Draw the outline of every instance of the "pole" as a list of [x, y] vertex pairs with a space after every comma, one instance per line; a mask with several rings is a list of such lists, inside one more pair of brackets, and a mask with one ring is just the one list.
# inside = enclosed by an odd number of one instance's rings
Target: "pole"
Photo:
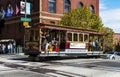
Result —
[[[25, 34], [26, 36], [26, 28], [24, 28], [24, 41], [23, 39], [24, 43], [24, 52], [25, 50], [25, 46], [26, 42], [25, 44], [26, 37]], [[26, 9], [25, 10], [25, 19], [27, 17], [26, 13]], [[25, 0], [25, 9], [26, 7], [26, 4], [27, 0]]]
[[[26, 9], [25, 10], [25, 19], [27, 17], [26, 13]], [[27, 0], [25, 0], [25, 9], [26, 7], [26, 4]]]
[[42, 21], [41, 17], [42, 15], [41, 16], [42, 11], [42, 0], [40, 0], [40, 17], [39, 15], [40, 21], [38, 22], [42, 23]]

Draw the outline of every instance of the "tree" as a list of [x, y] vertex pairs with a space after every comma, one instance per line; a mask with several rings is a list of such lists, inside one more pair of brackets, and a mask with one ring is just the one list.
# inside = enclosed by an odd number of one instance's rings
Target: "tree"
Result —
[[65, 15], [61, 18], [60, 25], [72, 27], [80, 28], [87, 29], [85, 28], [90, 29], [94, 29], [100, 31], [103, 26], [101, 19], [100, 19], [98, 15], [97, 17], [97, 15], [90, 12], [90, 8], [89, 10], [87, 7], [84, 7], [80, 8], [74, 9], [69, 12], [65, 14], [63, 14]]
[[102, 21], [99, 16], [98, 16], [95, 14], [90, 12], [90, 9], [86, 7], [81, 7], [83, 8], [79, 8], [72, 10], [69, 12], [65, 14], [63, 14], [65, 15], [61, 18], [60, 23], [61, 26], [65, 26], [77, 28], [80, 28], [87, 29], [85, 28], [89, 29], [93, 29], [100, 32], [104, 35], [105, 50], [112, 50], [113, 48], [113, 35], [114, 31], [110, 28], [106, 27], [104, 27]]
[[101, 33], [105, 34], [104, 35], [104, 43], [105, 51], [112, 51], [114, 47], [113, 42], [113, 35], [114, 33], [113, 29], [107, 27], [103, 27], [101, 30]]

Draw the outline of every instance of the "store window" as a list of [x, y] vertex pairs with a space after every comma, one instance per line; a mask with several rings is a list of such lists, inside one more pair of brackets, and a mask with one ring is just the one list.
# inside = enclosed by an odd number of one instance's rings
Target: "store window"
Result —
[[64, 13], [67, 13], [70, 9], [70, 1], [68, 0], [64, 0]]
[[49, 4], [48, 2], [49, 9], [48, 7], [49, 11], [49, 12], [54, 13], [56, 12], [56, 0], [49, 0]]

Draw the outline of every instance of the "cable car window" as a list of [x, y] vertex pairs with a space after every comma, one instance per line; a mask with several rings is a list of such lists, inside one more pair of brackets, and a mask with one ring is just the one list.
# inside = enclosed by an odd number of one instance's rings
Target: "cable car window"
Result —
[[38, 41], [39, 39], [39, 31], [37, 29], [35, 32], [35, 41]]
[[84, 36], [84, 42], [88, 42], [88, 35], [86, 33]]
[[83, 34], [79, 34], [79, 41], [82, 42], [83, 42]]
[[65, 41], [66, 39], [65, 40], [66, 34], [62, 32], [61, 32], [60, 36], [61, 35], [60, 39], [62, 40], [60, 41]]
[[74, 33], [74, 37], [73, 35], [74, 41], [78, 41], [78, 34], [76, 33]]
[[68, 41], [72, 41], [72, 33], [68, 33]]

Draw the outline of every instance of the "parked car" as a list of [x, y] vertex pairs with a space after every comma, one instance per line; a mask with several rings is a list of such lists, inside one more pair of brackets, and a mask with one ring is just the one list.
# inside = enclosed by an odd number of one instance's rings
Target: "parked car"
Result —
[[120, 60], [120, 52], [108, 52], [110, 53], [106, 53], [106, 57], [107, 59], [116, 60]]

